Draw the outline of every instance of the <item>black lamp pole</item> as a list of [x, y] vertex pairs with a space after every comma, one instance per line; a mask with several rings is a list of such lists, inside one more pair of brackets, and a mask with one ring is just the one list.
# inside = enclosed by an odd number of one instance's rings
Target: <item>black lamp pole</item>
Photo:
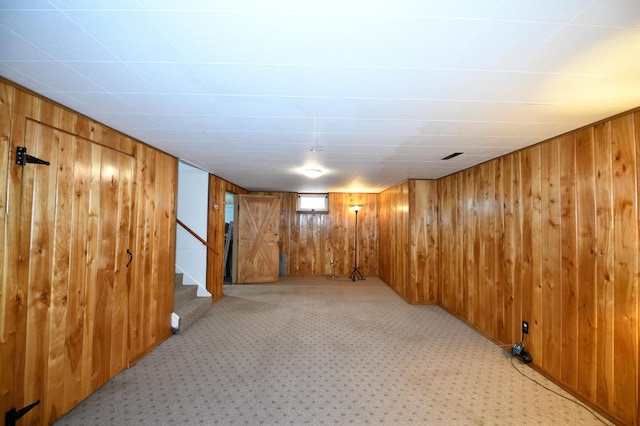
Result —
[[352, 208], [355, 212], [355, 233], [354, 244], [355, 250], [354, 263], [354, 267], [350, 275], [351, 280], [355, 283], [356, 278], [360, 280], [364, 280], [365, 279], [359, 269], [357, 265], [358, 244], [358, 240], [357, 236], [358, 232], [357, 222], [358, 212], [362, 206], [352, 206]]

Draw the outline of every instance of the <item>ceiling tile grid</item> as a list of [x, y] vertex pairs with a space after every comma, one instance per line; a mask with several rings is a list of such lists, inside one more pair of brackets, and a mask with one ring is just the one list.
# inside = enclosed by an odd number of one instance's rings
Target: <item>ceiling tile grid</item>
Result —
[[[249, 190], [378, 192], [404, 179], [441, 177], [640, 105], [640, 56], [632, 53], [640, 51], [640, 3], [636, 0], [544, 0], [526, 3], [497, 0], [450, 0], [446, 2], [359, 0], [290, 1], [224, 0], [92, 0], [0, 0], [0, 75]], [[311, 180], [301, 173], [308, 166], [323, 169], [323, 176]], [[465, 153], [447, 162], [440, 159], [454, 151]]]

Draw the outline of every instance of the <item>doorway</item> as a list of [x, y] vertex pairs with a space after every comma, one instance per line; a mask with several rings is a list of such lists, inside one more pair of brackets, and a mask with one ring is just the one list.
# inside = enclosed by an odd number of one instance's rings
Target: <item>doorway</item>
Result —
[[223, 267], [223, 284], [231, 284], [236, 282], [234, 272], [235, 271], [234, 264], [234, 239], [235, 231], [236, 194], [229, 192], [225, 192], [225, 239]]
[[20, 310], [16, 310], [16, 328], [13, 391], [13, 406], [22, 407], [40, 399], [42, 403], [23, 418], [24, 424], [48, 424], [70, 409], [125, 368], [129, 361], [129, 264], [133, 258], [130, 248], [130, 234], [132, 218], [134, 158], [130, 155], [28, 119], [25, 126], [24, 147], [37, 157], [49, 161], [49, 165], [14, 165], [16, 177], [12, 184], [11, 201], [18, 206], [15, 277], [21, 298]]

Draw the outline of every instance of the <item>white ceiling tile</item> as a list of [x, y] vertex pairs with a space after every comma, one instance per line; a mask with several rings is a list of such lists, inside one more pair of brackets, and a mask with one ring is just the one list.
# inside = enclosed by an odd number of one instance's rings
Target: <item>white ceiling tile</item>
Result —
[[144, 79], [125, 64], [121, 62], [65, 62], [64, 64], [71, 69], [90, 80], [107, 92], [121, 92], [150, 93], [156, 91]]
[[271, 117], [313, 117], [317, 111], [316, 100], [309, 98], [278, 96], [250, 96], [210, 95], [193, 96], [187, 95], [169, 94], [165, 96], [176, 106], [175, 113], [207, 114], [207, 115], [228, 116]]
[[14, 32], [51, 56], [59, 60], [81, 60], [85, 61], [98, 60], [116, 60], [113, 56], [97, 41], [72, 22], [62, 13], [54, 11], [29, 10], [31, 11], [6, 11], [0, 14], [0, 24]]
[[197, 117], [192, 117], [192, 122], [196, 124], [198, 127], [208, 131], [231, 131], [254, 132], [271, 132], [275, 134], [282, 133], [313, 133], [314, 129], [314, 123], [311, 118], [271, 117], [239, 117], [199, 116]]
[[[632, 63], [638, 55], [627, 55], [627, 49], [640, 46], [640, 30], [628, 30], [605, 27], [596, 27], [572, 25], [567, 25], [547, 38], [544, 42], [524, 55], [518, 65], [519, 69], [527, 69], [532, 71], [555, 74], [561, 73], [568, 74], [600, 74], [608, 72], [616, 73], [623, 67], [627, 65], [623, 62]], [[624, 45], [624, 52], [619, 50]]]
[[347, 2], [339, 0], [326, 0], [320, 3], [321, 10], [330, 13], [381, 15], [396, 15], [459, 18], [486, 18], [490, 16], [494, 9], [501, 4], [502, 0], [476, 2], [465, 0], [432, 1], [410, 0], [398, 0], [391, 2], [384, 0], [360, 0]]
[[83, 108], [91, 107], [95, 113], [103, 115], [126, 111], [128, 106], [124, 102], [113, 95], [114, 94], [103, 92], [75, 92], [65, 94], [67, 97], [84, 106]]
[[49, 87], [56, 91], [65, 92], [104, 92], [102, 88], [83, 76], [78, 74], [62, 63], [50, 61], [41, 61], [37, 62], [11, 62], [7, 63], [9, 67], [14, 68], [17, 72], [28, 75], [34, 80], [45, 86]]
[[589, 5], [575, 17], [572, 22], [574, 24], [604, 26], [629, 27], [640, 28], [640, 3], [636, 0], [598, 0], [591, 1]]
[[[407, 178], [437, 178], [638, 106], [640, 91], [640, 52], [640, 4], [634, 0], [605, 1], [543, 0], [534, 4], [496, 0], [450, 0], [445, 2], [364, 0], [319, 2], [280, 0], [265, 2], [254, 0], [145, 0], [20, 2], [0, 0], [0, 75], [169, 153], [185, 159], [246, 189], [378, 192]], [[315, 181], [300, 176], [300, 169], [306, 164], [320, 165], [327, 173]], [[465, 154], [448, 162], [439, 159], [455, 150]], [[323, 146], [322, 152], [310, 152], [311, 146]]]
[[307, 1], [279, 0], [270, 0], [268, 3], [261, 0], [217, 0], [213, 2], [210, 0], [189, 0], [185, 7], [184, 1], [178, 4], [173, 0], [138, 0], [138, 3], [148, 10], [153, 11], [163, 11], [180, 9], [204, 11], [212, 11], [234, 13], [265, 13], [269, 14], [282, 13], [311, 13], [317, 9], [319, 3]]
[[515, 2], [507, 1], [502, 3], [499, 8], [495, 9], [491, 17], [492, 19], [522, 21], [531, 22], [570, 22], [576, 14], [581, 12], [588, 7], [588, 3], [594, 3], [581, 0], [544, 0], [535, 2]]
[[253, 95], [317, 96], [318, 92], [318, 68], [309, 66], [268, 64], [217, 64], [197, 63], [190, 66], [208, 88], [211, 93], [218, 94]]
[[135, 1], [127, 0], [92, 0], [88, 2], [85, 0], [51, 0], [49, 1], [59, 9], [68, 10], [121, 10], [140, 9], [140, 7]]
[[470, 35], [470, 41], [465, 47], [463, 54], [459, 57], [461, 66], [478, 69], [505, 71], [520, 69], [518, 65], [526, 55], [562, 28], [564, 24], [558, 23], [549, 23], [490, 20], [483, 22], [481, 27], [472, 31]]
[[190, 62], [211, 62], [309, 65], [316, 64], [316, 53], [309, 49], [309, 40], [314, 37], [314, 19], [308, 15], [244, 14], [203, 12], [199, 11], [179, 12], [153, 12], [149, 14], [184, 59]]
[[197, 74], [193, 71], [189, 65], [184, 63], [131, 62], [127, 65], [133, 70], [159, 93], [188, 94], [204, 94], [208, 93], [208, 89], [204, 83]]
[[54, 6], [47, 0], [30, 0], [28, 3], [23, 0], [2, 0], [0, 3], [0, 10], [35, 10], [54, 9]]
[[320, 64], [332, 66], [413, 67], [451, 67], [456, 66], [473, 34], [481, 29], [484, 22], [455, 19], [448, 19], [395, 16], [328, 16], [319, 21], [319, 39], [318, 55]]
[[46, 85], [39, 81], [34, 79], [34, 77], [28, 74], [28, 71], [25, 73], [9, 65], [11, 63], [0, 63], [0, 76], [16, 83], [38, 93], [44, 94], [46, 93], [55, 92], [54, 88]]
[[15, 33], [0, 25], [0, 61], [40, 61], [45, 60], [50, 61], [54, 59], [42, 50], [33, 45], [33, 44], [18, 36]]
[[[134, 93], [118, 93], [114, 95], [130, 107], [121, 112], [134, 115], [140, 114], [149, 115], [170, 115], [175, 114], [175, 106], [164, 96], [160, 94]], [[165, 122], [164, 124], [169, 127], [170, 123]]]
[[79, 11], [68, 11], [64, 12], [78, 25], [98, 41], [121, 61], [144, 61], [171, 62], [181, 60], [181, 55], [167, 42], [162, 33], [143, 11], [106, 11], [83, 10]]

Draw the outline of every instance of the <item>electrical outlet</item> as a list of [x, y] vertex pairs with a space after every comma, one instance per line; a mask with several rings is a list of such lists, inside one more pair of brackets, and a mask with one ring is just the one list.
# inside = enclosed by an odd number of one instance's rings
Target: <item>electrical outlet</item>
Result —
[[529, 325], [527, 321], [522, 321], [522, 330], [523, 334], [528, 334], [529, 329]]

